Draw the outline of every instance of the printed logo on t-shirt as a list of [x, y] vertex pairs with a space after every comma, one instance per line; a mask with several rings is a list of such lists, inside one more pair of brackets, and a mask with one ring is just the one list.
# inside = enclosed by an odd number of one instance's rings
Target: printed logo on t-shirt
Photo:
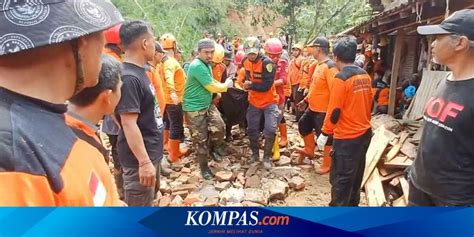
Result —
[[445, 99], [432, 97], [427, 103], [425, 109], [425, 113], [424, 117], [425, 121], [426, 121], [446, 130], [452, 132], [454, 129], [445, 123], [450, 120], [456, 119], [460, 113], [464, 110], [464, 106], [452, 101], [446, 101]]
[[156, 92], [154, 87], [150, 83], [149, 88], [153, 96], [154, 100], [154, 114], [155, 118], [158, 128], [162, 128], [164, 125], [163, 120], [161, 116], [161, 112], [158, 101], [157, 102], [156, 96]]

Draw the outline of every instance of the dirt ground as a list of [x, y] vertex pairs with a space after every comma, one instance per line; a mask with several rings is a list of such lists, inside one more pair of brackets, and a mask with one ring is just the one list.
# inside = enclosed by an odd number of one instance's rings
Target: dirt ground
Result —
[[[208, 162], [214, 174], [221, 172], [230, 172], [234, 174], [230, 180], [225, 180], [215, 177], [211, 180], [203, 180], [193, 153], [179, 162], [171, 165], [172, 172], [170, 176], [161, 178], [161, 188], [157, 195], [156, 206], [163, 206], [328, 206], [331, 194], [331, 186], [329, 182], [329, 174], [319, 175], [314, 172], [313, 163], [321, 163], [321, 154], [317, 152], [317, 158], [313, 160], [305, 159], [304, 165], [287, 164], [283, 167], [297, 170], [296, 174], [286, 175], [276, 175], [272, 170], [279, 167], [278, 162], [274, 162], [274, 166], [271, 171], [267, 171], [257, 164], [249, 164], [250, 151], [247, 139], [236, 125], [232, 131], [234, 139], [231, 144], [241, 152], [224, 157], [223, 161], [218, 163], [213, 161]], [[223, 192], [230, 188], [238, 189], [242, 191], [247, 190], [247, 181], [253, 175], [258, 176], [259, 182], [257, 189], [267, 192], [265, 197], [257, 197], [265, 201], [246, 201], [242, 196], [242, 200], [226, 201]], [[288, 127], [288, 139], [289, 143], [287, 148], [280, 149], [281, 155], [291, 159], [293, 151], [298, 147], [303, 147], [303, 142], [298, 133], [297, 126], [294, 122], [294, 115], [285, 115]], [[285, 195], [278, 198], [271, 198], [268, 193], [269, 185], [275, 179], [287, 184], [294, 175], [304, 179], [304, 188], [297, 191], [293, 188], [287, 186]], [[202, 199], [190, 200], [191, 193], [202, 193], [198, 196], [206, 196]], [[185, 142], [188, 146], [192, 147], [187, 129]], [[184, 191], [177, 191], [190, 184], [194, 188]], [[366, 199], [361, 194], [361, 206], [366, 206]], [[218, 202], [213, 204], [209, 204], [211, 197], [217, 198]], [[248, 173], [252, 166], [256, 166], [252, 174]], [[102, 136], [107, 145], [107, 136]], [[224, 188], [217, 188], [227, 184]]]

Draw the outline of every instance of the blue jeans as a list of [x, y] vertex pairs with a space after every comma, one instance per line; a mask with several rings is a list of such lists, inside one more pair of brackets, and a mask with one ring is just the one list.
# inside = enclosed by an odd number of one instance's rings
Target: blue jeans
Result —
[[277, 105], [275, 103], [264, 108], [259, 109], [251, 105], [249, 105], [246, 116], [248, 125], [248, 135], [250, 139], [258, 139], [260, 132], [260, 124], [263, 117], [265, 121], [263, 132], [265, 138], [269, 138], [274, 137], [276, 133], [276, 129], [281, 117], [279, 116], [281, 115]]

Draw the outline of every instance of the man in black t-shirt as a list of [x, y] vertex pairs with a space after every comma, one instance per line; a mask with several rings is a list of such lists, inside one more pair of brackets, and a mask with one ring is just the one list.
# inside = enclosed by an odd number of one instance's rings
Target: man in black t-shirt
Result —
[[145, 64], [153, 59], [155, 52], [155, 43], [153, 34], [148, 24], [142, 21], [132, 21], [123, 24], [120, 30], [120, 37], [125, 50], [125, 59], [123, 64], [122, 75], [123, 85], [121, 90], [122, 96], [116, 109], [122, 128], [118, 137], [117, 148], [120, 162], [123, 169], [124, 194], [126, 203], [130, 206], [151, 206], [155, 192], [155, 183], [159, 181], [159, 171], [158, 166], [163, 154], [163, 123], [159, 106], [156, 100], [154, 88], [146, 75]]
[[418, 32], [423, 35], [436, 35], [435, 40], [432, 44], [432, 52], [435, 63], [445, 65], [453, 71], [448, 78], [441, 81], [438, 85], [435, 94], [428, 100], [424, 115], [425, 124], [417, 158], [415, 160], [409, 174], [410, 181], [409, 206], [474, 206], [474, 112], [474, 98], [471, 94], [474, 90], [474, 42], [474, 10], [462, 10], [454, 13], [439, 25], [418, 27]]

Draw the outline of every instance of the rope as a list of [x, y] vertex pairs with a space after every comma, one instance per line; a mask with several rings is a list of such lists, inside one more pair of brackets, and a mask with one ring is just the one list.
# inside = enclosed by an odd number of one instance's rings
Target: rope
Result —
[[449, 16], [449, 8], [450, 0], [446, 0], [446, 7], [445, 14], [445, 18], [448, 18]]

